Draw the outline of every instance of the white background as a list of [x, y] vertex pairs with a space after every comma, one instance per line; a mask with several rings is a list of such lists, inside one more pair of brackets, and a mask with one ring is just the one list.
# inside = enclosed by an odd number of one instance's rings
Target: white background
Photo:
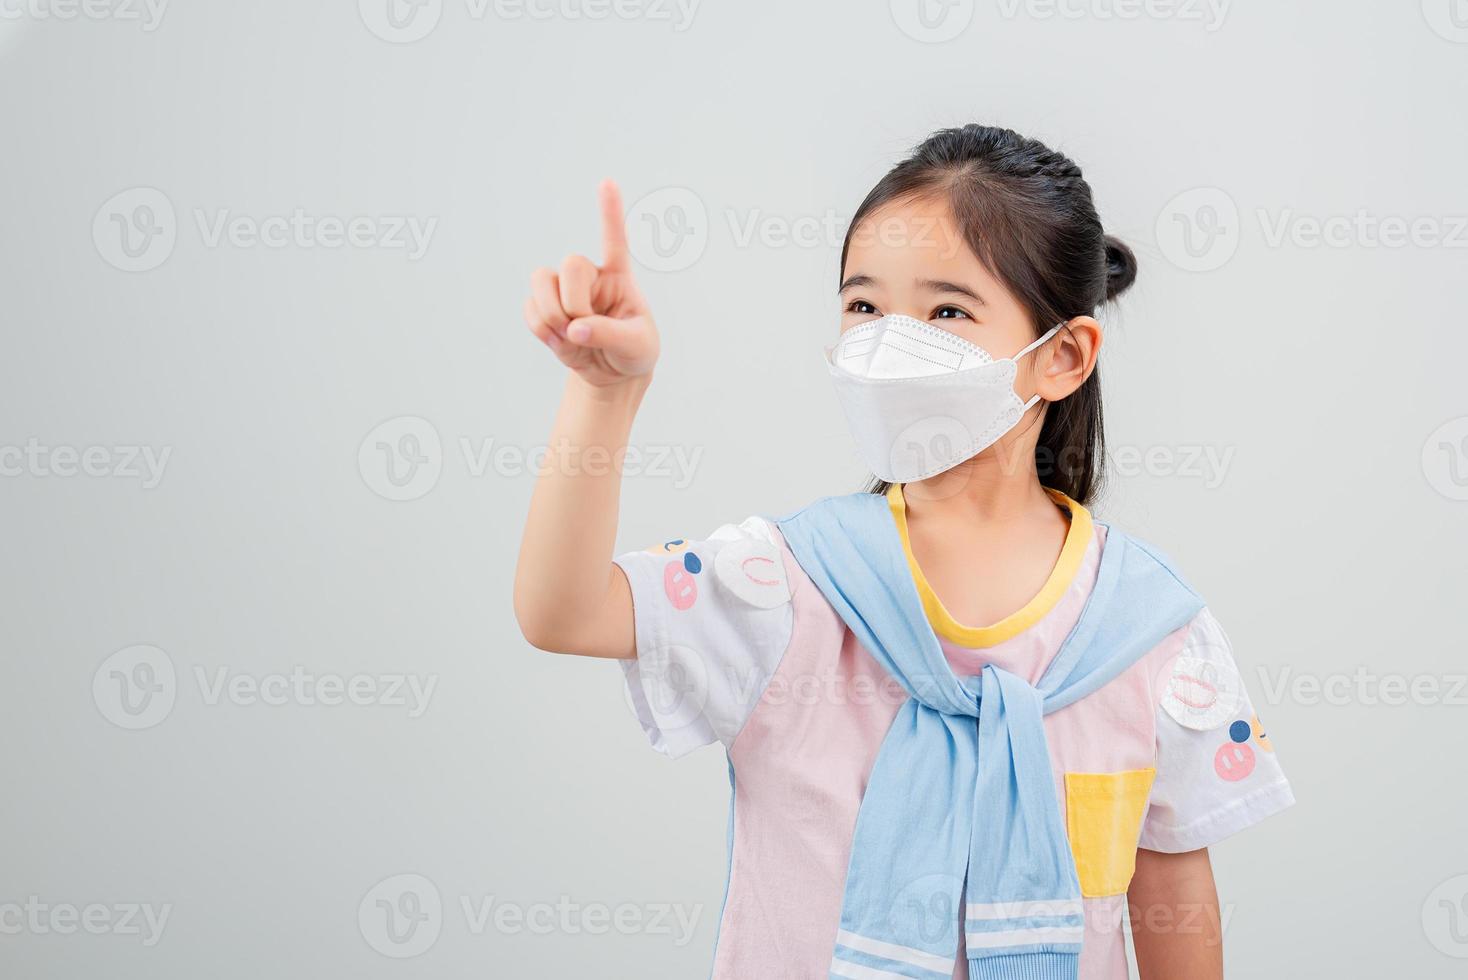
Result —
[[[596, 181], [617, 176], [666, 350], [633, 440], [686, 459], [627, 479], [621, 546], [631, 548], [856, 488], [863, 481], [819, 359], [836, 328], [837, 252], [845, 220], [880, 173], [935, 127], [998, 122], [1054, 143], [1085, 167], [1107, 228], [1137, 249], [1142, 276], [1107, 322], [1104, 380], [1115, 473], [1098, 512], [1170, 551], [1226, 624], [1300, 805], [1215, 850], [1231, 977], [1452, 977], [1468, 966], [1463, 599], [1468, 568], [1468, 394], [1464, 390], [1468, 5], [1458, 0], [1203, 4], [1109, 0], [931, 2], [766, 3], [427, 2], [288, 3], [0, 0], [0, 324], [1, 612], [0, 974], [10, 977], [704, 977], [723, 891], [727, 777], [717, 748], [672, 765], [645, 748], [611, 667], [531, 651], [510, 615], [511, 574], [532, 477], [513, 457], [545, 441], [563, 373], [520, 322], [530, 269], [597, 246]], [[122, 924], [126, 905], [169, 911], [156, 943]], [[402, 913], [419, 897], [417, 931], [387, 934], [381, 898]], [[699, 917], [692, 935], [647, 924], [665, 905]], [[598, 907], [644, 923], [593, 936]], [[311, 229], [258, 243], [298, 210]], [[55, 909], [94, 907], [95, 936]], [[422, 704], [391, 683], [410, 675], [431, 692]], [[361, 704], [319, 702], [355, 682]], [[396, 223], [429, 229], [412, 248]], [[361, 245], [333, 245], [352, 220]]]

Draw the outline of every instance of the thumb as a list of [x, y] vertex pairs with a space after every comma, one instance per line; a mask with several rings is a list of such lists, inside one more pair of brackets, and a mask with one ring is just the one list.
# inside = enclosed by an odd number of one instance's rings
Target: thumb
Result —
[[581, 346], [601, 349], [611, 355], [633, 359], [643, 356], [646, 352], [649, 332], [645, 318], [619, 319], [603, 315], [591, 315], [570, 320], [565, 334], [569, 340]]

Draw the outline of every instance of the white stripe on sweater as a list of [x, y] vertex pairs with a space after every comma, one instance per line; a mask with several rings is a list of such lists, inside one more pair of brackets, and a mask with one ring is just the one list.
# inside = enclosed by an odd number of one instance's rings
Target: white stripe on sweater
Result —
[[831, 973], [838, 976], [852, 978], [852, 980], [912, 980], [904, 975], [867, 967], [838, 959], [833, 959], [830, 969]]
[[955, 963], [954, 957], [946, 958], [917, 949], [879, 941], [843, 930], [838, 932], [837, 943], [854, 950], [951, 976]]

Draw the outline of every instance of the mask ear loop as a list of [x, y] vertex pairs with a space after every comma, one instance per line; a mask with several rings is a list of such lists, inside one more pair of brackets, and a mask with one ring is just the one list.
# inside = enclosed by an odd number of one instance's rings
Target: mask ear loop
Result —
[[[1056, 325], [1012, 357], [1012, 361], [1017, 362], [1022, 358], [1036, 349], [1042, 346], [1056, 335], [1066, 325], [1062, 323]], [[1042, 400], [1037, 393], [1024, 403], [1023, 411], [1027, 412]]]
[[1044, 334], [1025, 347], [1011, 358], [1011, 360], [1018, 361], [1029, 353], [1042, 346], [1057, 334], [1066, 324], [1062, 323], [1054, 326]]

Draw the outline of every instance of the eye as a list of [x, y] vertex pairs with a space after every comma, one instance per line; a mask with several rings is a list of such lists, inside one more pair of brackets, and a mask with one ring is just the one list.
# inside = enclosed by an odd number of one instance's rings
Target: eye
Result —
[[940, 307], [933, 312], [931, 319], [971, 319], [968, 313], [961, 308], [951, 305], [946, 305]]
[[858, 299], [853, 301], [847, 305], [846, 312], [864, 315], [878, 315], [877, 309], [867, 301]]

